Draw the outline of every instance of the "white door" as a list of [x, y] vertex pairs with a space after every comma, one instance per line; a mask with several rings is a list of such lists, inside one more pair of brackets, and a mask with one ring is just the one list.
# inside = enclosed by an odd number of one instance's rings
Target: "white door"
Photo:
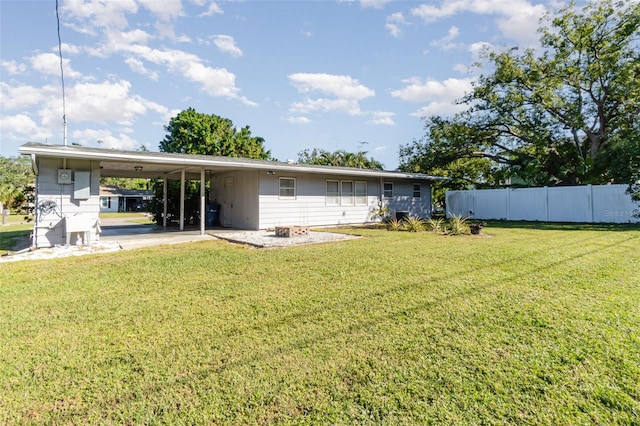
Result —
[[234, 200], [233, 181], [233, 177], [224, 177], [223, 192], [223, 200], [222, 211], [223, 219], [222, 223], [224, 227], [233, 227], [233, 210], [234, 206], [233, 202]]

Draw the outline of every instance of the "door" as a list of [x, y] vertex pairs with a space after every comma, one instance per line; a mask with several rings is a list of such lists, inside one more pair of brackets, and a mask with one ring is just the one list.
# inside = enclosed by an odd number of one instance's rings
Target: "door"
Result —
[[233, 177], [225, 177], [223, 184], [223, 193], [222, 214], [223, 218], [222, 225], [225, 227], [233, 227], [234, 204]]

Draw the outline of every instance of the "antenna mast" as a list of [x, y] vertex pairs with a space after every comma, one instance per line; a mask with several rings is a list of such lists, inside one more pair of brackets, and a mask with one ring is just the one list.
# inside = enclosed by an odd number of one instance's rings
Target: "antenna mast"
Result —
[[58, 8], [58, 0], [56, 0], [56, 12], [57, 28], [58, 42], [60, 63], [61, 77], [62, 92], [63, 114], [63, 143], [65, 147], [67, 144], [67, 124], [66, 113], [65, 90], [64, 77], [63, 64], [61, 44], [60, 27], [60, 22]]

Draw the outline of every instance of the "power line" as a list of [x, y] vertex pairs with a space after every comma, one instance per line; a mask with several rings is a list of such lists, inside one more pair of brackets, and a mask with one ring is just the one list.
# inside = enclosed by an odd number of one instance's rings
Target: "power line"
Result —
[[60, 22], [58, 8], [58, 0], [56, 0], [56, 12], [57, 28], [58, 42], [60, 63], [61, 77], [62, 92], [63, 114], [63, 143], [66, 147], [67, 143], [67, 128], [66, 111], [65, 92], [64, 75], [63, 64], [61, 43], [60, 28]]

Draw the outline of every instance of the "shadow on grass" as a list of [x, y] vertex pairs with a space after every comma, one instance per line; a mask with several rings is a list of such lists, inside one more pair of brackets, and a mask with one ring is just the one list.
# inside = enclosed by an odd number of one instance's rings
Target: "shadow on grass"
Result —
[[0, 254], [7, 252], [13, 251], [16, 244], [21, 240], [28, 237], [32, 231], [29, 229], [25, 230], [16, 230], [0, 232]]
[[[564, 231], [615, 231], [619, 232], [624, 231], [640, 231], [640, 223], [636, 224], [585, 223], [570, 223], [548, 222], [513, 221], [486, 220], [487, 227], [506, 229], [530, 229]], [[477, 222], [477, 220], [470, 220], [470, 222]]]

